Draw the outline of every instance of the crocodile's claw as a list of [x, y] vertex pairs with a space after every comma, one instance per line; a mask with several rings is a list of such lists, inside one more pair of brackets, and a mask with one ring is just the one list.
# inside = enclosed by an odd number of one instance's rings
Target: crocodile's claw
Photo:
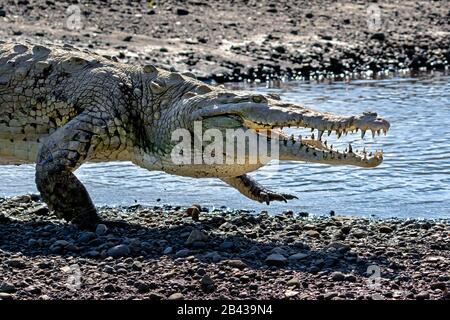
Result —
[[297, 199], [299, 198], [293, 195], [283, 193], [279, 193], [273, 192], [269, 190], [264, 190], [266, 191], [261, 191], [259, 197], [260, 197], [259, 202], [264, 202], [268, 205], [269, 205], [271, 201], [282, 201], [287, 202], [287, 200]]

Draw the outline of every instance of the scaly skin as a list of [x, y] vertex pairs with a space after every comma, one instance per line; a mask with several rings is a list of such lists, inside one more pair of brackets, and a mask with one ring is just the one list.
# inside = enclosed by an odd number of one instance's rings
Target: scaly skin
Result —
[[[224, 133], [227, 129], [252, 129], [248, 135], [262, 139], [261, 129], [269, 129], [269, 134], [279, 147], [281, 160], [306, 161], [339, 165], [343, 164], [371, 167], [379, 165], [383, 155], [377, 151], [373, 156], [333, 150], [320, 140], [324, 131], [335, 132], [338, 136], [353, 130], [387, 132], [390, 123], [371, 112], [359, 116], [341, 116], [320, 112], [301, 106], [283, 102], [275, 95], [264, 95], [209, 86], [187, 75], [161, 70], [149, 65], [143, 67], [126, 65], [87, 51], [81, 51], [68, 46], [62, 47], [0, 42], [0, 164], [36, 163], [36, 184], [44, 200], [58, 215], [83, 227], [91, 227], [98, 222], [96, 210], [85, 188], [72, 172], [87, 161], [127, 160], [150, 170], [159, 170], [174, 174], [195, 177], [217, 177], [250, 198], [259, 202], [284, 201], [297, 197], [271, 191], [263, 187], [245, 174], [265, 165], [261, 162], [251, 164], [248, 159], [240, 164], [174, 164], [170, 153], [176, 144], [172, 139], [172, 133], [179, 128], [187, 129], [193, 135], [195, 121], [203, 120], [203, 129], [217, 129]], [[287, 126], [306, 127], [318, 130], [318, 140], [288, 137], [280, 130]]]

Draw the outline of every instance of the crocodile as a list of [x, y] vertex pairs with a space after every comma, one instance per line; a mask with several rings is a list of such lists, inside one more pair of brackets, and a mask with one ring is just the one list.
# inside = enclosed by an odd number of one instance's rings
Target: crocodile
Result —
[[[85, 162], [128, 161], [149, 170], [157, 170], [172, 174], [198, 178], [213, 177], [220, 179], [250, 199], [265, 203], [297, 199], [294, 195], [273, 191], [261, 185], [247, 174], [263, 166], [267, 162], [215, 163], [174, 163], [172, 152], [177, 143], [173, 138], [173, 132], [181, 128], [194, 135], [194, 124], [200, 121], [203, 129], [215, 129], [221, 132], [230, 129], [242, 129], [261, 140], [265, 137], [268, 144], [277, 143], [279, 161], [302, 161], [338, 165], [351, 165], [363, 167], [376, 167], [383, 161], [382, 151], [355, 151], [350, 144], [346, 150], [339, 150], [323, 141], [323, 133], [341, 135], [360, 131], [362, 139], [366, 131], [371, 130], [373, 135], [388, 132], [390, 125], [388, 121], [371, 112], [348, 116], [314, 110], [306, 106], [284, 101], [275, 94], [264, 94], [226, 88], [197, 80], [192, 74], [164, 70], [151, 65], [133, 65], [122, 63], [115, 58], [66, 45], [47, 45], [28, 42], [0, 42], [0, 164], [7, 165], [29, 163], [36, 163], [35, 182], [43, 200], [57, 216], [81, 227], [89, 228], [102, 221], [85, 187], [73, 172]], [[314, 131], [311, 136], [295, 137], [284, 132], [286, 127], [307, 128]]]

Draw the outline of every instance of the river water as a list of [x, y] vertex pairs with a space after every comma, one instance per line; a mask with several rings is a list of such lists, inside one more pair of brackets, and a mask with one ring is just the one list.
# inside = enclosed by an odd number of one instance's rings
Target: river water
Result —
[[[390, 134], [372, 139], [369, 132], [363, 142], [353, 142], [354, 148], [365, 146], [370, 150], [383, 149], [385, 156], [384, 164], [373, 169], [288, 162], [269, 165], [252, 174], [260, 183], [274, 189], [295, 194], [300, 198], [288, 203], [274, 203], [268, 206], [251, 201], [217, 179], [193, 179], [174, 176], [158, 172], [151, 172], [134, 166], [130, 163], [119, 163], [85, 164], [76, 173], [86, 186], [97, 205], [128, 205], [138, 203], [150, 205], [172, 204], [177, 205], [189, 205], [199, 203], [210, 208], [224, 206], [258, 211], [267, 210], [271, 213], [279, 213], [286, 210], [303, 211], [318, 215], [327, 214], [332, 210], [339, 214], [365, 216], [415, 218], [450, 218], [450, 76], [435, 75], [416, 78], [402, 78], [325, 83], [291, 82], [270, 88], [263, 86], [252, 86], [251, 91], [279, 93], [284, 100], [301, 103], [322, 111], [329, 111], [341, 114], [357, 114], [367, 110], [376, 111], [391, 122]], [[34, 165], [0, 166], [0, 196], [11, 196], [36, 191], [34, 184]], [[342, 143], [353, 141], [351, 136], [346, 136]], [[333, 144], [333, 134], [328, 141]]]

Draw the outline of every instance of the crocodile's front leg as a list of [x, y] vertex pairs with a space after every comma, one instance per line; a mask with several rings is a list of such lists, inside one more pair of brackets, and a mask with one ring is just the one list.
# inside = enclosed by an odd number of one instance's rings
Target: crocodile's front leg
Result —
[[220, 179], [225, 182], [231, 186], [235, 188], [241, 193], [247, 197], [253, 200], [260, 202], [264, 202], [269, 205], [271, 201], [281, 201], [288, 202], [286, 200], [297, 199], [297, 197], [289, 194], [285, 194], [274, 192], [265, 188], [253, 179], [247, 175], [236, 176], [238, 177], [224, 178]]
[[57, 130], [46, 139], [39, 151], [37, 159], [36, 172], [36, 181], [37, 187], [41, 194], [43, 199], [47, 204], [59, 217], [78, 225], [82, 228], [89, 228], [94, 226], [99, 221], [95, 207], [87, 191], [83, 185], [72, 172], [84, 162], [88, 157], [91, 150], [96, 149], [91, 147], [99, 143], [99, 138], [98, 131], [100, 130], [102, 122], [94, 124], [92, 118], [87, 114], [82, 114], [73, 119], [65, 125]]

